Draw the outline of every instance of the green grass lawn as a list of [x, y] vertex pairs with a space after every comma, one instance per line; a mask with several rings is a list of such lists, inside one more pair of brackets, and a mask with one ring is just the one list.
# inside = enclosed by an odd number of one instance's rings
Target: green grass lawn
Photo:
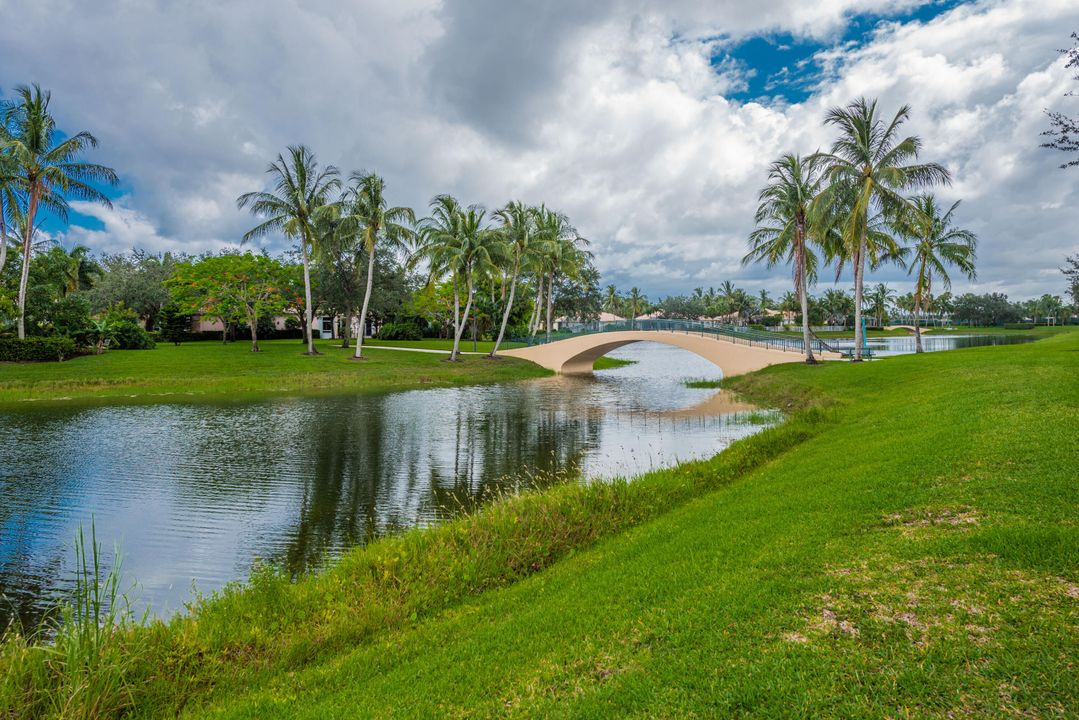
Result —
[[[368, 338], [365, 342], [365, 346], [399, 347], [419, 349], [445, 350], [447, 353], [452, 349], [453, 339], [429, 338], [418, 340], [382, 340]], [[477, 342], [473, 351], [473, 342], [468, 338], [462, 338], [459, 349], [464, 352], [490, 352], [493, 348], [494, 342], [486, 340]], [[505, 341], [501, 344], [500, 349], [507, 349], [523, 347], [523, 343]]]
[[375, 391], [507, 381], [549, 375], [548, 371], [525, 361], [508, 358], [492, 361], [480, 356], [463, 356], [459, 363], [447, 363], [437, 354], [365, 349], [366, 362], [350, 360], [353, 350], [340, 348], [337, 342], [315, 342], [321, 356], [306, 357], [303, 344], [295, 340], [261, 341], [262, 353], [250, 353], [248, 343], [193, 342], [178, 346], [162, 343], [153, 351], [111, 351], [99, 356], [84, 356], [60, 363], [0, 363], [0, 405], [27, 400], [134, 397], [148, 399], [165, 395], [213, 396], [279, 393], [309, 393], [349, 391]]
[[370, 716], [686, 717], [716, 715], [874, 717], [1074, 716], [1079, 710], [1079, 452], [1074, 436], [1079, 423], [1079, 334], [1021, 347], [987, 348], [890, 359], [866, 365], [780, 366], [735, 384], [753, 395], [781, 402], [805, 389], [835, 399], [818, 434], [745, 477], [509, 587], [468, 599], [428, 620], [375, 635], [354, 648], [275, 677], [246, 693], [227, 693], [190, 715], [228, 718]]
[[[863, 364], [779, 365], [728, 383], [747, 397], [788, 411], [788, 421], [737, 444], [714, 458], [648, 474], [632, 482], [564, 486], [507, 500], [439, 528], [372, 543], [323, 573], [294, 583], [270, 573], [197, 609], [194, 617], [125, 632], [119, 651], [128, 694], [113, 693], [142, 716], [237, 718], [428, 717], [1073, 717], [1079, 714], [1079, 468], [1079, 332], [1028, 344], [903, 356]], [[0, 652], [0, 693], [12, 717], [40, 715], [46, 698], [69, 698], [57, 660], [9, 639]]]

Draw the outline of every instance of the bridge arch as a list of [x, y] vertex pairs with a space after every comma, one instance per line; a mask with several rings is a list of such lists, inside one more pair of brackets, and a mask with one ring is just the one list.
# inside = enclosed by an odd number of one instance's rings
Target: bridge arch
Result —
[[799, 351], [745, 344], [713, 335], [654, 330], [629, 330], [586, 334], [537, 346], [501, 351], [501, 355], [526, 359], [561, 374], [574, 375], [591, 375], [594, 362], [611, 351], [632, 343], [646, 341], [657, 342], [686, 349], [717, 365], [726, 377], [752, 372], [774, 364], [801, 361], [803, 357]]

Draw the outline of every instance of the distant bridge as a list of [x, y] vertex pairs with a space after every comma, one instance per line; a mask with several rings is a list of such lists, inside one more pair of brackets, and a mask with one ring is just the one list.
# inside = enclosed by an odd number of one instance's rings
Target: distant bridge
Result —
[[[500, 351], [500, 355], [525, 359], [561, 374], [590, 374], [595, 361], [613, 350], [635, 342], [652, 341], [687, 349], [721, 368], [725, 377], [747, 373], [775, 364], [803, 361], [804, 345], [802, 339], [776, 333], [728, 325], [676, 320], [640, 320], [614, 322], [574, 323], [566, 325], [547, 342], [545, 336], [538, 335], [533, 339], [521, 339], [530, 346]], [[819, 340], [812, 340], [811, 346], [816, 356], [822, 359], [837, 359], [844, 357]]]

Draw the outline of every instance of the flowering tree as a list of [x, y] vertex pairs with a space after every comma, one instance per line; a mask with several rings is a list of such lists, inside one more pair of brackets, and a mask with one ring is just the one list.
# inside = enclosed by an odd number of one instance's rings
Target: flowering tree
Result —
[[204, 315], [218, 319], [224, 324], [246, 322], [251, 330], [252, 352], [259, 352], [257, 326], [259, 317], [271, 317], [282, 312], [287, 304], [286, 289], [289, 280], [286, 269], [279, 261], [264, 255], [245, 253], [208, 257], [193, 263], [180, 263], [166, 284], [173, 300], [184, 312]]

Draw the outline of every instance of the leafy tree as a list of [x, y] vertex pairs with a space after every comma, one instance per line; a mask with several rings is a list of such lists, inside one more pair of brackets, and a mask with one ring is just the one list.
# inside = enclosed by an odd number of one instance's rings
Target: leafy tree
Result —
[[861, 360], [863, 342], [861, 322], [864, 276], [867, 261], [872, 267], [898, 252], [898, 246], [882, 226], [884, 222], [890, 221], [911, 210], [909, 203], [901, 193], [906, 190], [951, 181], [946, 168], [934, 163], [912, 164], [921, 151], [921, 141], [916, 135], [899, 139], [900, 126], [909, 118], [910, 106], [902, 106], [891, 121], [886, 123], [877, 113], [877, 102], [861, 98], [846, 107], [832, 109], [826, 116], [825, 124], [838, 128], [840, 133], [829, 152], [818, 156], [827, 167], [826, 176], [829, 185], [819, 196], [817, 212], [833, 214], [838, 235], [831, 254], [842, 265], [848, 262], [854, 267], [855, 361]]
[[[1072, 117], [1060, 112], [1045, 110], [1050, 123], [1050, 128], [1041, 135], [1051, 138], [1041, 146], [1067, 153], [1079, 152], [1079, 117]], [[1079, 70], [1079, 33], [1073, 32], [1071, 38], [1074, 44], [1072, 48], [1059, 51], [1066, 56], [1066, 68]], [[1079, 159], [1071, 159], [1061, 164], [1061, 168], [1079, 166]], [[1079, 81], [1079, 72], [1073, 78]], [[1073, 96], [1075, 92], [1068, 92], [1068, 96]]]
[[953, 216], [960, 203], [956, 202], [943, 214], [932, 194], [922, 194], [913, 199], [916, 212], [908, 217], [906, 233], [913, 239], [911, 273], [917, 272], [914, 296], [913, 319], [916, 338], [916, 353], [923, 352], [920, 324], [920, 314], [925, 306], [927, 297], [931, 296], [934, 277], [940, 280], [945, 289], [950, 289], [951, 281], [948, 272], [948, 266], [954, 267], [972, 280], [976, 277], [975, 264], [977, 238], [971, 231], [954, 227]]
[[972, 325], [993, 326], [1022, 320], [1023, 312], [1018, 306], [1008, 300], [1007, 295], [998, 293], [979, 295], [968, 293], [956, 298], [955, 302], [954, 317], [957, 322], [964, 322]]
[[49, 109], [51, 94], [36, 85], [16, 87], [17, 102], [6, 107], [0, 120], [0, 151], [10, 156], [9, 166], [14, 166], [14, 179], [8, 181], [25, 199], [25, 219], [22, 243], [23, 262], [18, 294], [18, 337], [25, 338], [25, 306], [30, 264], [24, 260], [31, 257], [33, 236], [37, 226], [39, 210], [48, 210], [63, 220], [67, 221], [69, 197], [100, 203], [111, 207], [110, 201], [93, 183], [117, 184], [118, 179], [114, 170], [102, 165], [82, 162], [78, 159], [86, 150], [97, 146], [97, 138], [83, 130], [59, 139], [55, 121]]
[[1073, 304], [1079, 307], [1079, 254], [1066, 257], [1065, 262], [1065, 266], [1061, 268], [1061, 272], [1065, 275], [1068, 285], [1067, 293], [1071, 296]]
[[868, 308], [874, 317], [876, 326], [882, 326], [886, 318], [889, 306], [893, 303], [896, 293], [893, 289], [889, 288], [885, 283], [877, 283], [867, 294]]
[[101, 273], [87, 294], [96, 313], [120, 303], [135, 311], [148, 330], [154, 330], [158, 324], [158, 314], [170, 298], [164, 284], [171, 275], [177, 263], [188, 260], [186, 256], [169, 253], [155, 254], [136, 249], [130, 252], [103, 256], [100, 260]]
[[288, 281], [286, 270], [280, 262], [267, 256], [243, 253], [207, 257], [193, 263], [187, 262], [178, 264], [172, 278], [166, 282], [172, 298], [182, 313], [201, 314], [220, 319], [223, 323], [246, 322], [251, 334], [251, 352], [258, 352], [258, 326], [260, 318], [271, 317], [283, 311], [287, 302], [283, 289]]
[[298, 242], [303, 269], [304, 302], [303, 307], [308, 355], [316, 355], [312, 331], [313, 314], [312, 293], [310, 271], [310, 256], [318, 237], [316, 227], [321, 220], [332, 217], [338, 212], [338, 204], [331, 198], [340, 187], [339, 172], [335, 166], [319, 167], [316, 157], [307, 147], [300, 145], [287, 148], [287, 158], [281, 154], [266, 170], [272, 181], [272, 190], [247, 193], [237, 199], [238, 208], [247, 210], [264, 221], [243, 235], [244, 242], [279, 232]]

